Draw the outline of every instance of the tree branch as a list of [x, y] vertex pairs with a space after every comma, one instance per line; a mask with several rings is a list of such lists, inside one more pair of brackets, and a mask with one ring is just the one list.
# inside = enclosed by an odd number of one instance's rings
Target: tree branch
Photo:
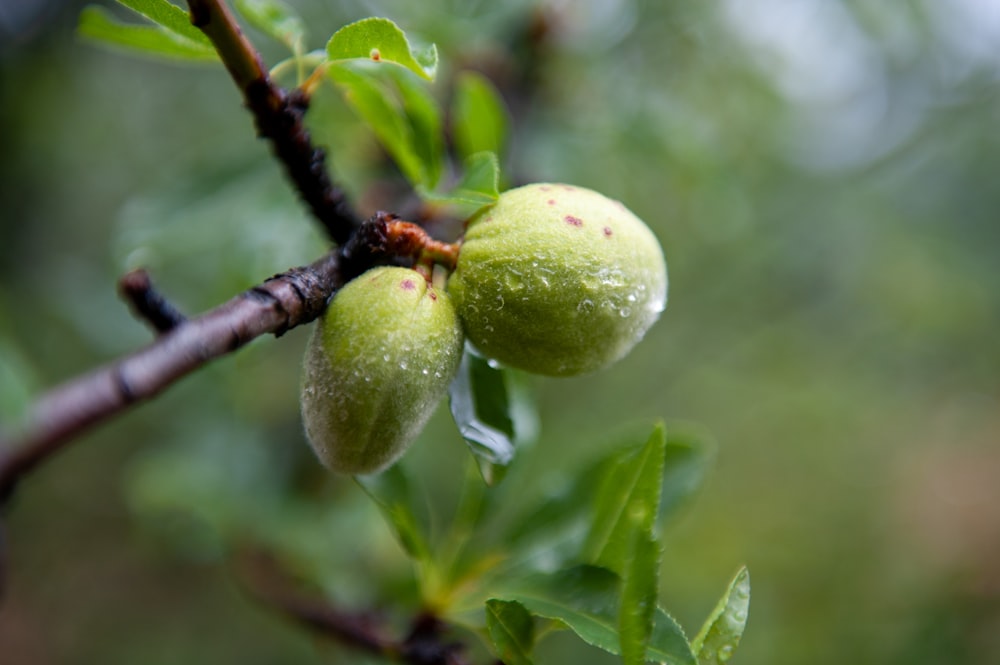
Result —
[[342, 245], [347, 242], [361, 221], [349, 204], [343, 191], [333, 185], [326, 170], [325, 151], [313, 145], [303, 120], [309, 101], [307, 96], [299, 91], [289, 93], [272, 82], [256, 50], [243, 33], [232, 14], [222, 0], [188, 0], [191, 20], [212, 42], [254, 117], [259, 136], [270, 141], [275, 156], [283, 163], [287, 174], [303, 200], [334, 242]]
[[406, 637], [402, 639], [392, 638], [376, 616], [369, 612], [346, 612], [335, 607], [324, 599], [297, 590], [297, 582], [289, 571], [285, 570], [273, 556], [261, 551], [246, 551], [236, 560], [240, 583], [250, 595], [274, 610], [320, 634], [362, 651], [410, 665], [468, 665], [463, 644], [446, 641], [448, 626], [435, 616], [425, 613], [416, 616]]
[[269, 333], [279, 335], [291, 328], [313, 320], [323, 311], [328, 298], [343, 282], [339, 254], [331, 253], [307, 267], [297, 268], [271, 278], [197, 318], [185, 321], [143, 349], [57, 387], [36, 402], [20, 435], [14, 434], [10, 440], [0, 440], [0, 465], [0, 499], [10, 494], [19, 478], [41, 461], [60, 449], [74, 437], [132, 406], [153, 397], [177, 380], [214, 359], [238, 349], [256, 337]]
[[147, 347], [55, 388], [35, 402], [21, 433], [8, 434], [0, 431], [0, 503], [9, 496], [20, 477], [90, 428], [115, 416], [137, 403], [153, 398], [176, 381], [211, 361], [236, 350], [255, 338], [267, 334], [281, 335], [289, 329], [312, 321], [322, 313], [330, 297], [340, 286], [374, 265], [397, 257], [402, 249], [410, 251], [409, 245], [400, 242], [395, 230], [399, 228], [394, 216], [386, 213], [378, 213], [363, 224], [347, 244], [310, 265], [293, 269], [271, 278], [198, 317], [177, 322]]

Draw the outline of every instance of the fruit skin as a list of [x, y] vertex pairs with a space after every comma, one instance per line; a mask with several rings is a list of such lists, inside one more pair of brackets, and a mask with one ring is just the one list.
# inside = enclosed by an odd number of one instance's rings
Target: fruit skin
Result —
[[620, 203], [588, 189], [560, 184], [540, 183], [505, 191], [493, 206], [482, 211], [470, 220], [448, 288], [469, 339], [483, 354], [510, 366], [546, 375], [569, 376], [597, 370], [623, 357], [655, 322], [666, 305], [667, 285], [666, 265], [660, 245], [647, 226]]
[[336, 295], [314, 329], [305, 354], [301, 394], [302, 413], [307, 437], [321, 462], [331, 470], [351, 474], [366, 474], [381, 471], [399, 458], [422, 429], [456, 373], [464, 347], [461, 327], [449, 296], [429, 285], [421, 274], [407, 268], [387, 267], [372, 269], [344, 286]]

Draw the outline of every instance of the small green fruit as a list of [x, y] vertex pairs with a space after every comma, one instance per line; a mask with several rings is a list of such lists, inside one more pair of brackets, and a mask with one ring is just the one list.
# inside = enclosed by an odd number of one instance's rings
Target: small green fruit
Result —
[[588, 189], [558, 184], [533, 184], [504, 192], [493, 206], [484, 210], [470, 221], [448, 287], [469, 339], [484, 354], [510, 366], [546, 375], [567, 376], [597, 370], [621, 358], [640, 340], [665, 307], [667, 288], [666, 264], [659, 244], [649, 228], [622, 204]]
[[355, 474], [379, 472], [398, 459], [422, 429], [456, 373], [462, 355], [463, 337], [459, 322], [449, 297], [428, 284], [422, 275], [407, 268], [385, 267], [372, 269], [344, 286], [335, 296], [314, 330], [306, 351], [301, 392], [302, 413], [307, 437], [322, 463], [333, 471]]

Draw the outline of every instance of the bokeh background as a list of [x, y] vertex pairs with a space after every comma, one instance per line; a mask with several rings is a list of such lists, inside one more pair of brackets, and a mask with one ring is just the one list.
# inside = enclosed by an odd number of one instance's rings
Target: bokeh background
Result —
[[[1000, 5], [990, 0], [585, 0], [513, 1], [295, 0], [317, 49], [340, 24], [369, 15], [386, 15], [423, 40], [437, 42], [446, 66], [439, 92], [446, 97], [449, 71], [474, 66], [496, 78], [511, 107], [514, 129], [506, 167], [515, 179], [573, 181], [627, 202], [660, 236], [670, 265], [670, 305], [642, 345], [618, 366], [590, 377], [538, 381], [540, 468], [572, 464], [622, 424], [663, 418], [699, 423], [717, 440], [713, 465], [701, 493], [667, 531], [661, 598], [692, 633], [739, 564], [748, 564], [754, 582], [750, 625], [734, 662], [749, 664], [1000, 663]], [[0, 661], [8, 665], [59, 663], [275, 663], [366, 662], [329, 649], [244, 597], [222, 555], [227, 535], [249, 533], [325, 562], [316, 575], [338, 600], [368, 602], [380, 557], [399, 559], [394, 543], [353, 484], [317, 474], [300, 432], [297, 408], [298, 362], [309, 331], [297, 330], [279, 340], [265, 339], [185, 380], [158, 400], [85, 437], [25, 482], [5, 517], [9, 562], [8, 594], [0, 611]], [[324, 247], [283, 180], [221, 67], [178, 67], [105, 52], [74, 37], [77, 0], [4, 0], [0, 15], [0, 419], [12, 421], [42, 388], [137, 347], [150, 338], [114, 295], [116, 276], [136, 265], [148, 266], [159, 286], [188, 312], [206, 309], [274, 272], [311, 261]], [[396, 188], [370, 186], [382, 166], [372, 140], [333, 102], [316, 117], [316, 133], [332, 146], [332, 166], [366, 213], [393, 202]], [[407, 459], [445, 487], [461, 473], [467, 452], [441, 413]], [[606, 662], [603, 656], [560, 637], [546, 653], [553, 662]], [[327, 502], [277, 500], [290, 475]]]

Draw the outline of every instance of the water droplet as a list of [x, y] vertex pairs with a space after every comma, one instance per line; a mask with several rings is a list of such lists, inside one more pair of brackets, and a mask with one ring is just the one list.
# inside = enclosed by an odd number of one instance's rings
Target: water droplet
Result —
[[366, 375], [364, 378], [364, 380], [366, 383], [370, 383], [372, 381], [372, 377], [370, 375]]
[[497, 295], [496, 298], [498, 304], [496, 308], [497, 311], [502, 310], [505, 304], [504, 298], [500, 295]]
[[739, 623], [743, 623], [747, 618], [747, 614], [745, 610], [741, 609], [735, 609], [731, 615], [733, 620]]
[[400, 369], [404, 370], [408, 369], [408, 364], [406, 360], [402, 360], [399, 364]]
[[628, 302], [633, 303], [637, 302], [637, 297], [634, 293], [630, 293], [627, 297]]
[[619, 315], [623, 318], [628, 318], [631, 314], [632, 313], [630, 308], [624, 307], [619, 310]]
[[386, 353], [384, 354], [383, 355], [383, 360], [387, 362], [390, 361], [391, 356], [387, 353]]
[[501, 365], [497, 360], [493, 359], [489, 359], [488, 358], [487, 363], [491, 368], [496, 369], [500, 369]]
[[426, 376], [427, 375], [429, 375], [429, 369], [425, 368], [424, 367], [421, 371], [422, 374]]
[[435, 371], [433, 375], [437, 378], [442, 378], [443, 374], [439, 371]]
[[734, 651], [732, 645], [724, 645], [718, 649], [717, 654], [718, 660], [724, 663], [731, 659]]
[[577, 308], [579, 312], [584, 313], [588, 313], [594, 310], [595, 306], [592, 300], [588, 299], [584, 299], [579, 303]]
[[488, 332], [492, 332], [494, 331], [494, 327], [492, 325], [486, 324], [484, 327], [484, 329]]

